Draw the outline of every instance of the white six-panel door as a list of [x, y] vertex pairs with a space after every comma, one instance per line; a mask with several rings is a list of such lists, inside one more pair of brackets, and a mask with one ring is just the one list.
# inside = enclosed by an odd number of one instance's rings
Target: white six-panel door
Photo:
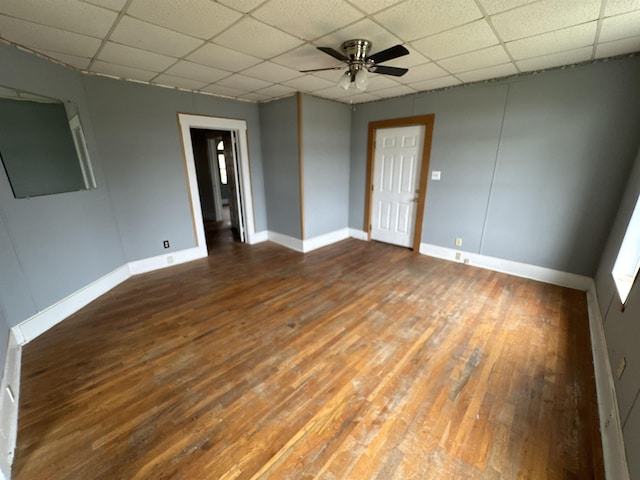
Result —
[[376, 132], [373, 180], [371, 230], [371, 239], [407, 247], [412, 247], [415, 228], [417, 203], [419, 194], [420, 168], [422, 160], [424, 137], [424, 125], [379, 129]]

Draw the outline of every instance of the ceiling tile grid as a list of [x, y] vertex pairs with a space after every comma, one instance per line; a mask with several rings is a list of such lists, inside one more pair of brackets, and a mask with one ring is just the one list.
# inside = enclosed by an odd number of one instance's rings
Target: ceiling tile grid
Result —
[[[98, 74], [255, 102], [266, 102], [299, 91], [346, 103], [360, 103], [589, 61], [640, 52], [640, 0], [228, 0], [1, 0], [0, 5], [0, 41], [18, 45], [89, 74]], [[321, 46], [339, 51], [343, 41], [361, 37], [373, 43], [369, 56], [397, 44], [405, 45], [410, 54], [381, 63], [386, 66], [409, 68], [408, 74], [397, 76], [369, 73], [369, 85], [365, 92], [337, 87], [337, 82], [347, 67], [343, 62], [316, 49]], [[315, 68], [328, 70], [302, 73]]]

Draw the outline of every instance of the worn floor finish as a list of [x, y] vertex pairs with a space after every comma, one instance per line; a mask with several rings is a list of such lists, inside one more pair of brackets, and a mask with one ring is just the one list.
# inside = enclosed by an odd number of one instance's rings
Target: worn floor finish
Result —
[[304, 255], [267, 243], [255, 246], [225, 245], [207, 259], [132, 278], [24, 348], [18, 445], [14, 467], [14, 479], [313, 479], [578, 479], [603, 478], [585, 297], [583, 293], [414, 254], [393, 246], [350, 240]]

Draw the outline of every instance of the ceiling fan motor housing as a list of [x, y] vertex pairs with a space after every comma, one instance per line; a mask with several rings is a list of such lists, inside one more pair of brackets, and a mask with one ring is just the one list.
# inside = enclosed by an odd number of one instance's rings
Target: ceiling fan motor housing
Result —
[[352, 62], [364, 63], [368, 53], [372, 47], [372, 43], [370, 41], [361, 39], [355, 39], [353, 40], [348, 40], [342, 43], [341, 48], [345, 52], [345, 56]]

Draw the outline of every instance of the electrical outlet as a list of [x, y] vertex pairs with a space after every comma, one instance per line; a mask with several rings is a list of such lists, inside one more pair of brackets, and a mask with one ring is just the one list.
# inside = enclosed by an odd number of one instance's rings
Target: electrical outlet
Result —
[[455, 240], [455, 246], [459, 247], [462, 246], [462, 238], [458, 237], [456, 237]]
[[457, 260], [461, 260], [461, 252], [456, 252], [455, 255], [455, 259]]
[[170, 248], [170, 244], [169, 240], [164, 240], [163, 243], [164, 248], [167, 249], [165, 248]]
[[617, 379], [620, 380], [626, 367], [626, 358], [622, 357], [618, 365], [616, 372]]
[[169, 264], [170, 265], [174, 263], [174, 257], [172, 255], [168, 255], [167, 258], [167, 264]]
[[441, 178], [441, 171], [432, 171], [431, 174], [431, 179], [434, 180], [440, 180]]
[[470, 259], [469, 258], [465, 258], [463, 262], [465, 263], [463, 264], [468, 264], [470, 263]]

